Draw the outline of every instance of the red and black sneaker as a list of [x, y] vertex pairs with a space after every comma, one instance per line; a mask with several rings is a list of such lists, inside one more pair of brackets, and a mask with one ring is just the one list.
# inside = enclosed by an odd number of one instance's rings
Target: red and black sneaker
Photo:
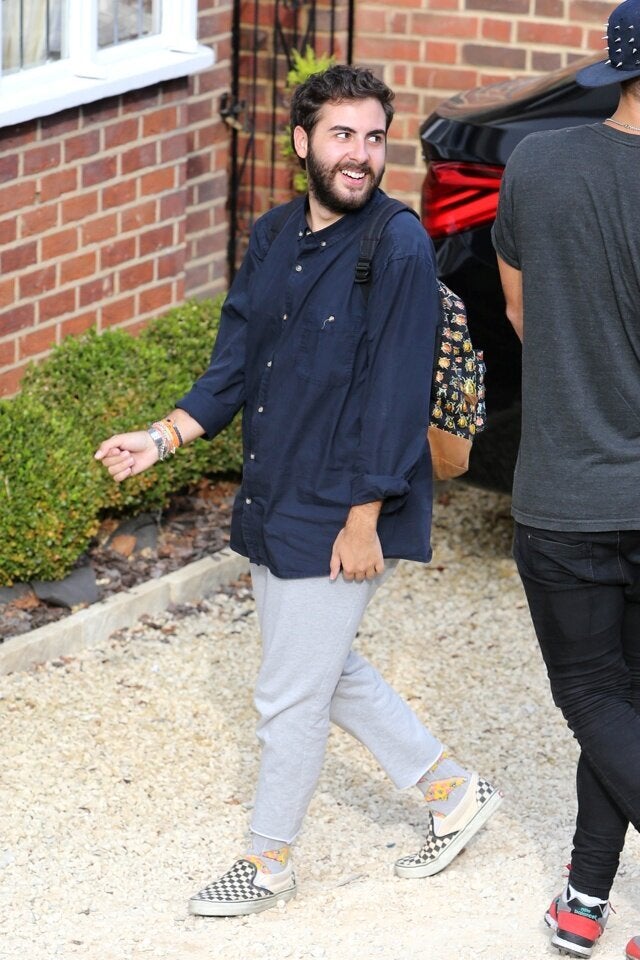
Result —
[[640, 935], [631, 939], [626, 946], [626, 956], [627, 960], [640, 960]]
[[[608, 903], [594, 906], [586, 906], [577, 896], [567, 897], [567, 889], [554, 898], [545, 916], [545, 923], [555, 931], [551, 941], [561, 954], [579, 958], [589, 958], [597, 941], [604, 931], [610, 910]], [[629, 960], [637, 960], [632, 953]], [[640, 960], [640, 952], [636, 956]]]

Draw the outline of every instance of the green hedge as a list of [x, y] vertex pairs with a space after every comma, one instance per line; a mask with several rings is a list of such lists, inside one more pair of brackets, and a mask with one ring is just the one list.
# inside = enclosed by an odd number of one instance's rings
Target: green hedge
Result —
[[92, 455], [90, 442], [69, 413], [53, 409], [29, 396], [20, 396], [13, 400], [0, 402], [0, 584], [8, 585], [15, 581], [58, 578], [69, 570], [97, 530], [98, 472], [88, 465]]
[[156, 509], [166, 504], [170, 492], [195, 482], [204, 474], [238, 472], [241, 468], [240, 417], [212, 442], [196, 441], [168, 460], [121, 484], [115, 484], [104, 468], [92, 459], [98, 444], [114, 433], [143, 428], [169, 410], [207, 365], [218, 325], [222, 299], [188, 303], [152, 322], [138, 338], [116, 329], [99, 335], [93, 330], [79, 339], [68, 338], [42, 363], [29, 369], [18, 397], [0, 404], [0, 586], [20, 580], [61, 578], [68, 573], [96, 530], [100, 515]]

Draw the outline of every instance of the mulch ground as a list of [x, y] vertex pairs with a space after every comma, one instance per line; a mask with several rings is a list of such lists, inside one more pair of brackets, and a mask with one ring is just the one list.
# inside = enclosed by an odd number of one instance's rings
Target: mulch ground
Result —
[[[155, 579], [220, 550], [228, 544], [232, 506], [237, 484], [230, 481], [214, 482], [204, 478], [196, 489], [174, 495], [166, 509], [153, 519], [153, 536], [141, 547], [130, 533], [118, 533], [123, 527], [123, 520], [108, 519], [103, 522], [98, 534], [80, 563], [89, 565], [94, 574], [99, 600], [148, 580]], [[22, 634], [69, 615], [86, 604], [80, 603], [75, 607], [62, 606], [41, 600], [29, 585], [20, 585], [13, 592], [14, 596], [5, 603], [0, 602], [0, 641]]]

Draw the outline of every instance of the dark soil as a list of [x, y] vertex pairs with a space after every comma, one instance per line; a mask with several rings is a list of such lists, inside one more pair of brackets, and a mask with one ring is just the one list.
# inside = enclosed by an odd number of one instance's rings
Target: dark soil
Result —
[[[94, 541], [80, 563], [89, 565], [95, 577], [98, 600], [103, 600], [113, 594], [151, 579], [155, 579], [220, 550], [228, 544], [232, 506], [237, 484], [227, 480], [214, 482], [204, 478], [196, 489], [174, 495], [168, 507], [152, 521], [153, 530], [147, 525], [145, 546], [138, 544], [135, 537], [119, 530], [127, 529], [122, 520], [109, 519], [104, 521]], [[67, 616], [88, 604], [81, 601], [74, 607], [62, 606], [40, 600], [30, 585], [24, 584], [2, 593], [9, 602], [0, 602], [0, 641], [18, 635]]]

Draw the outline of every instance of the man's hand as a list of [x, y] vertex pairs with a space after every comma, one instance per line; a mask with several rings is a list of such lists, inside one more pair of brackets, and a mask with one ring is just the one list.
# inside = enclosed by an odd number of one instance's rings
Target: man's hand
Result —
[[148, 431], [137, 431], [113, 436], [102, 443], [95, 454], [95, 459], [101, 461], [116, 482], [120, 482], [143, 471], [157, 462], [158, 458], [158, 450]]
[[377, 533], [377, 521], [382, 505], [381, 501], [370, 503], [352, 507], [350, 511], [345, 525], [337, 536], [333, 546], [330, 565], [330, 579], [335, 580], [342, 569], [343, 578], [348, 581], [356, 580], [360, 582], [366, 579], [373, 579], [384, 571], [384, 561], [380, 542]]
[[[159, 458], [157, 447], [148, 431], [136, 431], [113, 436], [102, 443], [95, 454], [95, 458], [103, 463], [116, 482], [120, 482], [129, 477], [137, 475], [156, 463]], [[167, 416], [177, 428], [184, 445], [204, 435], [204, 428], [194, 419], [182, 409], [175, 409]]]

